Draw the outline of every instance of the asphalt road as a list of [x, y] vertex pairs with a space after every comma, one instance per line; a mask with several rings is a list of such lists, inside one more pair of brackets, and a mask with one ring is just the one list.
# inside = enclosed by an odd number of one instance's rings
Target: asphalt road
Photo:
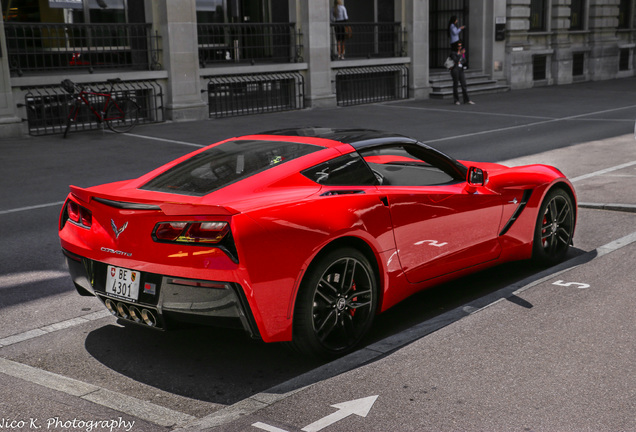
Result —
[[[234, 430], [299, 430], [337, 411], [332, 405], [377, 395], [366, 418], [351, 414], [321, 430], [388, 430], [399, 419], [403, 430], [636, 430], [634, 351], [634, 257], [636, 152], [632, 135], [636, 116], [636, 79], [542, 88], [475, 97], [477, 105], [456, 107], [447, 101], [408, 101], [345, 108], [309, 110], [187, 123], [170, 123], [138, 127], [128, 136], [99, 132], [3, 141], [0, 217], [0, 417], [25, 430], [85, 430], [89, 421], [119, 421], [114, 430], [126, 430], [126, 422], [134, 422], [134, 432], [170, 428]], [[574, 180], [581, 203], [575, 245], [561, 274], [534, 268], [517, 262], [429, 290], [378, 317], [365, 349], [329, 365], [296, 356], [280, 346], [254, 342], [240, 332], [211, 329], [186, 329], [167, 334], [116, 324], [96, 299], [77, 296], [66, 272], [57, 237], [57, 216], [70, 184], [86, 186], [135, 177], [200, 146], [227, 137], [277, 128], [308, 125], [370, 128], [395, 131], [418, 138], [459, 159], [555, 164]]]

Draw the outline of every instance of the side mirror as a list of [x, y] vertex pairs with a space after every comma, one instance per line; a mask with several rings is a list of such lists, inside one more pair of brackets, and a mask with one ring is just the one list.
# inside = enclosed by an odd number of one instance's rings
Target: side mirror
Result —
[[469, 186], [477, 187], [478, 186], [485, 186], [488, 182], [488, 176], [487, 172], [479, 168], [475, 167], [470, 167], [468, 171], [467, 178], [467, 182]]

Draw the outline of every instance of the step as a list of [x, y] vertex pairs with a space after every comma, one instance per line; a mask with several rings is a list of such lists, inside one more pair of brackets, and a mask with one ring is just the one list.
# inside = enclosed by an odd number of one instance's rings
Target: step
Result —
[[[478, 78], [467, 78], [466, 81], [468, 87], [474, 86], [497, 85], [497, 81], [490, 79], [487, 77], [480, 77]], [[433, 91], [442, 91], [450, 88], [452, 91], [453, 81], [451, 80], [445, 80], [431, 83], [431, 87]]]
[[[441, 72], [434, 72], [429, 74], [429, 80], [430, 84], [449, 80], [452, 82], [452, 78], [449, 71], [447, 70]], [[479, 78], [483, 77], [490, 78], [489, 76], [485, 74], [480, 70], [466, 69], [464, 73], [467, 79], [472, 78]]]
[[[494, 85], [467, 86], [467, 90], [469, 95], [482, 94], [490, 94], [506, 92], [510, 90], [509, 86], [498, 85], [494, 84]], [[437, 91], [432, 91], [429, 95], [430, 98], [435, 99], [453, 99], [452, 85], [451, 88]], [[461, 89], [459, 91], [461, 94]]]
[[[467, 69], [464, 73], [467, 85], [467, 90], [469, 94], [484, 94], [506, 92], [510, 90], [509, 86], [500, 84], [478, 69]], [[436, 70], [429, 73], [429, 81], [431, 88], [430, 97], [438, 99], [453, 99], [453, 94], [452, 90], [453, 84], [453, 80], [448, 70]]]

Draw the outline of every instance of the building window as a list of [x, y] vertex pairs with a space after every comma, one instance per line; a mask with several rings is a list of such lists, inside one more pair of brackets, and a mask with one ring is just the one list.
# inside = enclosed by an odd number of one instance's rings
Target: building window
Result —
[[580, 53], [573, 53], [572, 72], [573, 77], [580, 77], [584, 75], [585, 54], [582, 52], [578, 52]]
[[546, 0], [531, 0], [530, 5], [530, 31], [546, 31]]
[[543, 55], [537, 55], [533, 57], [533, 81], [540, 81], [546, 79], [546, 74], [547, 56]]
[[571, 0], [570, 11], [570, 30], [584, 30], [584, 12], [585, 0]]
[[46, 1], [28, 0], [18, 1], [3, 2], [3, 21], [8, 22], [59, 23], [74, 24], [91, 23], [95, 24], [104, 23], [116, 23], [145, 22], [143, 0], [50, 0]]
[[632, 9], [631, 4], [631, 0], [620, 0], [619, 7], [619, 17], [618, 29], [629, 29], [631, 26], [631, 15]]
[[629, 70], [629, 66], [630, 50], [629, 48], [622, 48], [621, 50], [620, 48], [619, 59], [619, 70], [621, 71], [625, 71]]

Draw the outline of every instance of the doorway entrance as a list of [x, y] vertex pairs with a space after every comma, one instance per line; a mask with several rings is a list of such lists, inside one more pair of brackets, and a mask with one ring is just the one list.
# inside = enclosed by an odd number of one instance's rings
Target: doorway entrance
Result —
[[[448, 33], [449, 21], [452, 16], [457, 16], [460, 26], [469, 26], [468, 18], [469, 14], [468, 4], [469, 0], [429, 0], [429, 67], [432, 69], [439, 68], [443, 68], [443, 63], [448, 56], [450, 51], [450, 38]], [[460, 37], [466, 50], [468, 58], [469, 48], [468, 32], [465, 30], [461, 32]]]

